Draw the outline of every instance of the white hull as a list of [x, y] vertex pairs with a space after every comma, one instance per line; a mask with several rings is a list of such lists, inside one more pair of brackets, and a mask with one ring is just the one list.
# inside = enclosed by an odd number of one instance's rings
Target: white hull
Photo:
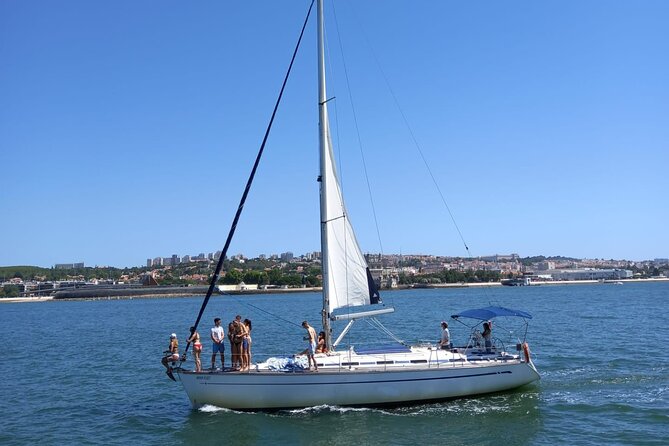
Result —
[[324, 366], [317, 371], [281, 372], [269, 371], [198, 373], [182, 370], [176, 370], [194, 408], [208, 404], [226, 408], [248, 410], [310, 407], [319, 405], [360, 406], [399, 405], [409, 403], [440, 400], [509, 390], [538, 380], [539, 376], [532, 363], [517, 359], [508, 360], [487, 360], [474, 362], [462, 361], [445, 364], [425, 364], [392, 368], [341, 368], [330, 371]]

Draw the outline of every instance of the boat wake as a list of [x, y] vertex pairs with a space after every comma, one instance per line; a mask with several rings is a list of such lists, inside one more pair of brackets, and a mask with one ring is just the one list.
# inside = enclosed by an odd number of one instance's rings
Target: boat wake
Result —
[[323, 405], [315, 406], [304, 408], [299, 409], [287, 410], [286, 413], [293, 415], [310, 415], [328, 413], [337, 413], [341, 414], [359, 412], [368, 412], [387, 413], [379, 409], [369, 408], [341, 407], [342, 406], [330, 405], [325, 404]]
[[525, 410], [529, 407], [535, 405], [533, 398], [521, 397], [491, 397], [487, 398], [456, 400], [447, 402], [404, 408], [399, 408], [390, 414], [397, 416], [428, 416], [455, 415], [470, 415], [475, 416], [492, 413], [507, 413], [516, 411], [520, 409]]
[[197, 412], [213, 414], [219, 413], [224, 414], [246, 414], [250, 415], [259, 414], [272, 417], [309, 417], [334, 414], [339, 415], [364, 413], [395, 417], [439, 416], [446, 414], [479, 415], [489, 413], [503, 413], [516, 411], [520, 407], [528, 405], [534, 406], [536, 398], [525, 395], [516, 395], [510, 398], [507, 394], [506, 396], [490, 397], [483, 399], [483, 405], [481, 400], [468, 399], [446, 402], [404, 407], [390, 408], [345, 407], [327, 404], [297, 409], [285, 409], [274, 412], [258, 411], [241, 411], [224, 408], [213, 405], [205, 405], [199, 408]]
[[398, 417], [435, 416], [446, 414], [466, 414], [477, 415], [489, 413], [503, 413], [515, 411], [528, 405], [536, 406], [536, 395], [522, 395], [489, 397], [482, 400], [468, 399], [422, 405], [408, 406], [393, 408], [369, 408], [359, 407], [355, 408], [330, 405], [322, 405], [299, 409], [282, 411], [282, 414], [294, 416], [307, 415], [365, 413], [375, 414]]
[[246, 412], [233, 410], [231, 409], [223, 408], [213, 405], [206, 404], [199, 408], [197, 410], [202, 413], [220, 413], [218, 412], [227, 413], [237, 413], [241, 414]]

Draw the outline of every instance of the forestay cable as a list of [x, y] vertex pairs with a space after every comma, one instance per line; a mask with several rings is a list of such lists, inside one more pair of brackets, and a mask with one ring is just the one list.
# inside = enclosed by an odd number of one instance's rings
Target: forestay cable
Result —
[[[259, 164], [279, 105], [290, 74], [313, 6], [315, 0], [312, 0], [306, 16], [286, 74], [284, 79], [261, 145], [243, 193], [223, 249], [220, 256], [206, 295], [196, 320], [193, 326], [196, 330], [215, 287], [219, 277], [227, 252], [235, 231]], [[183, 356], [187, 353], [190, 343], [188, 342]]]

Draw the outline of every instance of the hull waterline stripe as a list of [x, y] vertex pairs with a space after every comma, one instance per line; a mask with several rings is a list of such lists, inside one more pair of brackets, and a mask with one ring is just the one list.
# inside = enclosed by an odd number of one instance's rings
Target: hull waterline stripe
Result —
[[[368, 384], [391, 383], [398, 383], [424, 381], [432, 381], [450, 379], [472, 378], [505, 374], [512, 374], [512, 371], [502, 371], [500, 372], [494, 372], [478, 374], [453, 376], [425, 378], [401, 379], [371, 380], [373, 381], [353, 381], [313, 382], [303, 382], [305, 381], [290, 383], [278, 383], [274, 382], [260, 383], [226, 382], [212, 382], [208, 380], [198, 383], [202, 385], [230, 386], [294, 386], [317, 385], [347, 385]], [[319, 377], [324, 375], [315, 375]]]

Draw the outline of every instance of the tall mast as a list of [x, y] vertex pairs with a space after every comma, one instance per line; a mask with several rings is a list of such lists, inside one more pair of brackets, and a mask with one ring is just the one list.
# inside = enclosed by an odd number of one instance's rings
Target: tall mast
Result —
[[317, 0], [318, 70], [318, 78], [319, 92], [318, 96], [319, 112], [319, 135], [320, 173], [319, 177], [320, 185], [320, 210], [321, 232], [321, 258], [323, 282], [322, 287], [323, 300], [322, 319], [322, 324], [325, 335], [326, 346], [330, 350], [332, 343], [332, 339], [329, 315], [329, 289], [328, 266], [329, 257], [328, 253], [327, 214], [327, 189], [326, 160], [328, 148], [329, 128], [326, 100], [324, 41], [324, 23], [323, 0]]

